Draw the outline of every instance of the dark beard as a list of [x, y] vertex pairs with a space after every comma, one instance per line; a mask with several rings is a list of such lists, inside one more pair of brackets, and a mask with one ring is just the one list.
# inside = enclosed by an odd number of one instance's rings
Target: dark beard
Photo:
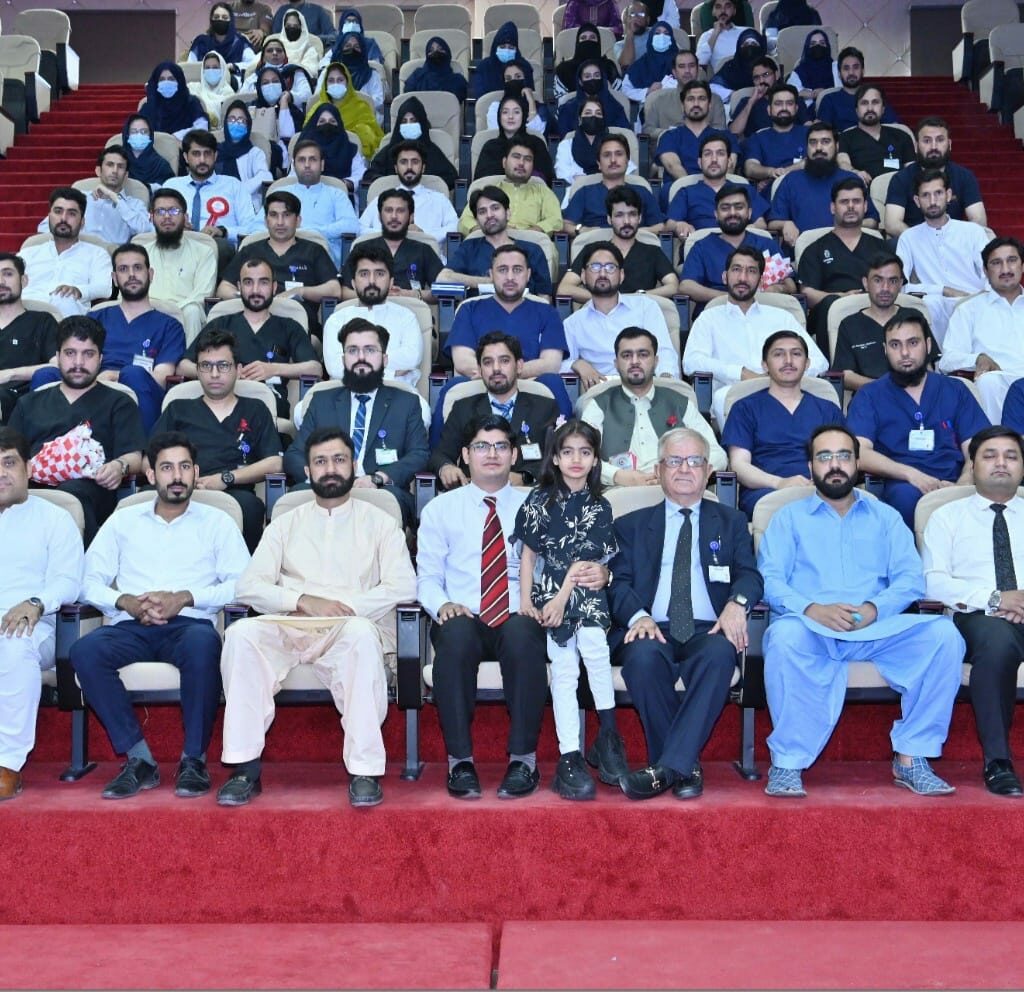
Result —
[[933, 158], [929, 159], [919, 154], [917, 160], [919, 167], [923, 169], [936, 169], [943, 170], [948, 164], [951, 156], [947, 153], [938, 158]]
[[337, 499], [345, 496], [352, 490], [355, 479], [353, 475], [347, 478], [341, 476], [333, 477], [328, 475], [326, 483], [323, 479], [310, 483], [310, 487], [315, 495], [323, 499]]
[[819, 159], [807, 158], [804, 164], [804, 170], [807, 175], [814, 179], [821, 179], [826, 178], [834, 174], [838, 169], [838, 162], [834, 159]]
[[184, 228], [170, 232], [165, 232], [157, 229], [155, 239], [158, 247], [167, 248], [178, 248], [182, 242], [184, 233]]
[[382, 368], [365, 374], [359, 374], [349, 369], [344, 370], [341, 383], [353, 393], [368, 393], [380, 388], [384, 380], [384, 372]]
[[133, 302], [145, 299], [148, 295], [150, 287], [148, 282], [141, 287], [135, 290], [121, 289], [119, 290], [122, 300], [129, 302]]
[[816, 489], [825, 497], [836, 500], [844, 498], [852, 492], [856, 480], [855, 477], [844, 477], [842, 481], [826, 481], [826, 479], [814, 476], [813, 480]]
[[923, 365], [913, 372], [904, 372], [899, 370], [891, 369], [890, 374], [891, 381], [899, 388], [905, 389], [910, 387], [914, 387], [920, 384], [927, 374], [927, 365]]

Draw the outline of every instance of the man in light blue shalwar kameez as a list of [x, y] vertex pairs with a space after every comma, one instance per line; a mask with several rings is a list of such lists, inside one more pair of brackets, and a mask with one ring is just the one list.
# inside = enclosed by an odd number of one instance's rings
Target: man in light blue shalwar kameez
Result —
[[816, 492], [776, 511], [760, 544], [758, 560], [772, 617], [764, 641], [766, 694], [774, 729], [767, 741], [772, 761], [766, 793], [773, 796], [804, 797], [801, 773], [814, 762], [828, 740], [843, 709], [848, 661], [872, 660], [890, 686], [901, 694], [902, 718], [895, 722], [891, 733], [894, 783], [921, 795], [944, 795], [955, 790], [931, 771], [926, 757], [939, 755], [947, 735], [966, 645], [949, 618], [908, 614], [901, 612], [926, 593], [922, 565], [909, 531], [897, 511], [853, 488], [858, 474], [858, 443], [843, 427], [818, 427], [809, 440], [810, 467]]

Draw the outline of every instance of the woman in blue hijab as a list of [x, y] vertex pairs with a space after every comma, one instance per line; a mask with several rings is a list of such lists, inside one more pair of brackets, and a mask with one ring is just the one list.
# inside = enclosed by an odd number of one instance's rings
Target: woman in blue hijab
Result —
[[663, 20], [658, 20], [651, 29], [645, 54], [633, 62], [626, 73], [622, 85], [622, 92], [630, 99], [643, 103], [650, 86], [672, 74], [674, 59], [678, 49], [671, 25]]
[[519, 48], [518, 30], [513, 21], [507, 21], [499, 27], [492, 42], [490, 55], [479, 62], [475, 73], [474, 97], [478, 98], [487, 93], [504, 89], [503, 73], [504, 67], [513, 62], [523, 70], [528, 88], [534, 89], [533, 69], [529, 61], [523, 58]]
[[219, 53], [234, 71], [241, 65], [253, 62], [257, 56], [244, 37], [236, 31], [234, 15], [229, 6], [224, 3], [217, 3], [210, 9], [210, 19], [208, 31], [195, 37], [189, 52], [188, 61], [201, 61], [211, 50]]
[[590, 59], [581, 63], [577, 73], [576, 87], [574, 96], [560, 104], [558, 111], [558, 125], [560, 133], [564, 135], [575, 129], [579, 120], [583, 102], [589, 98], [596, 98], [601, 102], [607, 127], [620, 127], [629, 128], [630, 124], [622, 106], [612, 95], [598, 60]]
[[175, 62], [160, 62], [154, 69], [146, 85], [146, 101], [138, 112], [151, 123], [154, 130], [173, 134], [180, 139], [192, 128], [209, 129], [208, 115], [200, 100], [189, 92], [183, 71]]
[[814, 30], [806, 36], [801, 58], [786, 81], [798, 89], [800, 97], [810, 104], [820, 95], [821, 91], [842, 85], [841, 80], [833, 60], [828, 36], [824, 31]]
[[383, 65], [384, 57], [379, 45], [376, 40], [366, 34], [361, 14], [355, 7], [343, 10], [338, 19], [338, 36], [334, 48], [330, 54], [329, 61], [340, 61], [341, 51], [341, 43], [347, 34], [357, 31], [364, 36], [364, 49], [367, 59]]
[[467, 82], [460, 72], [455, 71], [452, 65], [452, 53], [449, 45], [442, 37], [436, 36], [429, 39], [426, 48], [425, 64], [410, 74], [404, 83], [403, 93], [438, 91], [451, 92], [461, 104], [467, 97]]

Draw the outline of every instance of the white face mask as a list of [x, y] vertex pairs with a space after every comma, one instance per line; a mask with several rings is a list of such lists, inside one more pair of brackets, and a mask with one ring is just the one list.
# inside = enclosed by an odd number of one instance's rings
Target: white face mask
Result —
[[422, 127], [417, 121], [403, 123], [399, 125], [399, 130], [401, 137], [405, 140], [414, 140], [419, 139], [422, 135]]
[[347, 92], [347, 85], [344, 83], [335, 83], [331, 84], [328, 84], [326, 88], [327, 95], [333, 100], [338, 100], [343, 98]]
[[671, 47], [672, 39], [669, 35], [661, 34], [657, 34], [651, 40], [651, 46], [655, 52], [662, 53], [666, 51]]
[[218, 67], [213, 68], [208, 68], [203, 70], [203, 74], [204, 80], [209, 87], [217, 87], [220, 83], [223, 76], [223, 71]]

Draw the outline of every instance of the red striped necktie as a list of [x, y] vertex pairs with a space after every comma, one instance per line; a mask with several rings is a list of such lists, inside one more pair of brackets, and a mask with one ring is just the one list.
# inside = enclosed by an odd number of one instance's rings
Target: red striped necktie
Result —
[[483, 498], [488, 508], [482, 538], [480, 620], [490, 627], [498, 627], [509, 618], [509, 593], [506, 548], [500, 520], [496, 511], [496, 496], [487, 496]]

